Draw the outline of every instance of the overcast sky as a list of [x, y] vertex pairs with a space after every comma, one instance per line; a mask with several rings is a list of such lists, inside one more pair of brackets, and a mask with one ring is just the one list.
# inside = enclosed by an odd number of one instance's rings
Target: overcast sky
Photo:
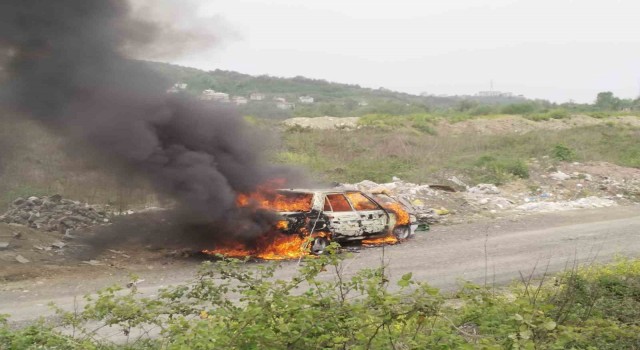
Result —
[[200, 6], [197, 12], [200, 17], [213, 17], [207, 21], [219, 29], [221, 39], [216, 48], [208, 52], [192, 53], [172, 62], [209, 70], [218, 69], [232, 70], [255, 75], [260, 74], [288, 77], [299, 75], [377, 88], [381, 87], [417, 94], [423, 92], [435, 94], [472, 94], [489, 89], [492, 79], [494, 90], [507, 91], [533, 98], [541, 98], [562, 102], [572, 99], [578, 102], [592, 102], [599, 91], [612, 91], [618, 96], [627, 98], [636, 97], [640, 94], [640, 1], [636, 0], [492, 0], [453, 0], [445, 1], [409, 0], [380, 1], [364, 0], [275, 0], [269, 1], [247, 0], [197, 0]]

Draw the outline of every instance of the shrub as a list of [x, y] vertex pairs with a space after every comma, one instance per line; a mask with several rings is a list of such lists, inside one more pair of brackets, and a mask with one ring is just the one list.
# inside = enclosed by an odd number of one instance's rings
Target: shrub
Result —
[[495, 106], [487, 105], [480, 105], [470, 110], [468, 113], [473, 116], [489, 115], [497, 112], [497, 108]]
[[504, 158], [498, 159], [492, 156], [482, 156], [476, 161], [472, 170], [475, 172], [473, 175], [477, 182], [498, 184], [497, 185], [503, 184], [515, 177], [525, 179], [529, 177], [529, 169], [527, 163], [519, 159]]
[[[608, 265], [572, 269], [552, 277], [544, 275], [540, 280], [525, 277], [502, 291], [467, 283], [454, 296], [459, 307], [447, 307], [447, 297], [426, 283], [414, 280], [410, 272], [391, 280], [385, 265], [344, 274], [344, 254], [338, 254], [335, 243], [330, 246], [328, 255], [306, 259], [294, 277], [276, 280], [277, 264], [248, 265], [238, 259], [204, 263], [193, 282], [161, 290], [155, 297], [143, 297], [134, 286], [128, 291], [115, 286], [102, 290], [94, 297], [87, 296], [84, 308], [68, 312], [57, 309], [56, 321], [49, 324], [39, 321], [20, 329], [10, 327], [5, 318], [0, 317], [0, 349], [348, 349], [637, 349], [640, 342], [640, 260], [620, 259]], [[94, 332], [106, 326], [127, 334], [135, 330], [154, 327], [160, 331], [156, 337], [143, 333], [123, 345], [99, 339]]]
[[566, 146], [561, 144], [558, 144], [553, 147], [551, 154], [554, 159], [562, 161], [571, 161], [575, 159], [576, 155], [574, 151], [570, 148]]
[[400, 129], [413, 129], [422, 133], [435, 134], [435, 131], [432, 126], [436, 118], [431, 115], [423, 113], [416, 113], [418, 114], [399, 115], [377, 114], [370, 114], [363, 116], [359, 119], [359, 125], [374, 127], [390, 131]]
[[502, 107], [501, 112], [501, 113], [506, 114], [515, 114], [524, 115], [532, 113], [537, 109], [536, 105], [532, 103], [513, 103], [515, 104], [510, 104]]

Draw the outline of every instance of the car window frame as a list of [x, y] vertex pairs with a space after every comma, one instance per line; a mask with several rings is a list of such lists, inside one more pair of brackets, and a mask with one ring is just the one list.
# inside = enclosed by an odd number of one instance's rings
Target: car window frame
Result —
[[[333, 192], [335, 193], [327, 193], [325, 194], [325, 198], [329, 203], [330, 206], [332, 210], [330, 211], [333, 213], [354, 213], [358, 212], [353, 206], [351, 202], [349, 200], [345, 193], [337, 192]], [[344, 211], [335, 211], [331, 202], [328, 197], [332, 195], [335, 195], [342, 196], [351, 209], [352, 210]]]
[[[356, 212], [365, 211], [383, 210], [384, 212], [384, 208], [375, 200], [364, 193], [360, 191], [345, 191], [344, 194], [345, 197], [349, 202], [351, 206]], [[361, 195], [367, 199], [372, 203], [373, 203], [376, 208], [374, 209], [368, 209], [358, 210], [347, 195], [347, 193], [356, 193]]]

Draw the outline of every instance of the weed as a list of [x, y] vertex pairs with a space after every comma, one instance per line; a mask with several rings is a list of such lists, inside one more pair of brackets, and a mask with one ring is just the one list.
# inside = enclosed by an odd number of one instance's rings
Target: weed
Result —
[[551, 155], [554, 159], [562, 161], [571, 161], [575, 159], [576, 157], [575, 151], [574, 151], [570, 148], [562, 144], [558, 144], [553, 147], [553, 148], [551, 152]]

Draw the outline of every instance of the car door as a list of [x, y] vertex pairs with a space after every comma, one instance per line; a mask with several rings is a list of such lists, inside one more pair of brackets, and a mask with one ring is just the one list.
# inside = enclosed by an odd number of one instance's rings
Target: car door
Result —
[[325, 199], [324, 214], [328, 217], [331, 230], [336, 238], [343, 236], [349, 238], [361, 236], [362, 232], [360, 224], [360, 216], [354, 211], [349, 202], [343, 194], [339, 193], [334, 193], [332, 194], [327, 194]]
[[346, 196], [351, 203], [357, 214], [360, 219], [360, 224], [363, 235], [379, 234], [387, 230], [389, 217], [387, 212], [382, 209], [379, 204], [378, 204], [360, 192], [354, 191], [345, 193]]

